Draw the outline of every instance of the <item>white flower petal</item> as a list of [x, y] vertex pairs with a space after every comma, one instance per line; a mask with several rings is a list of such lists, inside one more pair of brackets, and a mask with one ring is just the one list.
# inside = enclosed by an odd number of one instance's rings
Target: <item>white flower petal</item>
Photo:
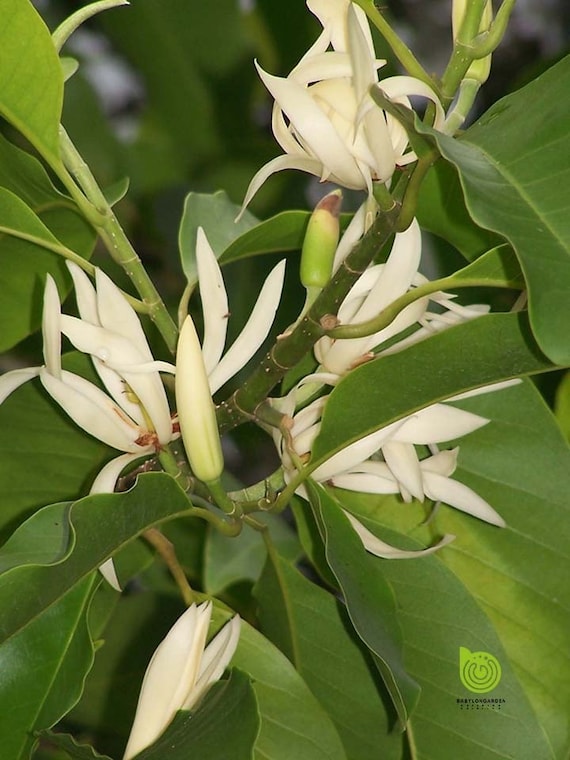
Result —
[[476, 388], [456, 395], [445, 400], [448, 401], [456, 401], [473, 397], [480, 395], [497, 391], [520, 384], [523, 380], [520, 378], [516, 378]]
[[393, 546], [381, 540], [370, 531], [352, 515], [348, 511], [344, 511], [355, 531], [358, 535], [367, 551], [376, 556], [387, 559], [412, 559], [432, 554], [445, 546], [455, 539], [454, 534], [446, 534], [437, 544], [422, 550], [403, 550]]
[[101, 469], [94, 480], [90, 490], [90, 494], [105, 493], [113, 493], [118, 479], [121, 473], [126, 466], [141, 458], [141, 453], [127, 453], [114, 458]]
[[392, 439], [382, 446], [382, 453], [386, 463], [392, 474], [399, 485], [401, 494], [405, 501], [410, 501], [408, 494], [423, 502], [424, 495], [420, 465], [414, 446], [411, 444], [398, 442]]
[[0, 404], [4, 402], [7, 397], [18, 388], [26, 382], [38, 376], [43, 368], [39, 367], [34, 367], [30, 368], [23, 368], [9, 371], [0, 376]]
[[365, 493], [376, 494], [395, 494], [399, 493], [400, 489], [393, 476], [386, 478], [374, 473], [348, 471], [350, 472], [341, 473], [330, 478], [330, 482], [333, 486], [347, 490]]
[[212, 371], [219, 361], [222, 355], [226, 338], [229, 313], [227, 294], [220, 267], [203, 229], [199, 227], [197, 232], [196, 249], [197, 266], [204, 324], [204, 335], [202, 343], [202, 353], [207, 374]]
[[472, 515], [484, 521], [499, 527], [505, 527], [505, 521], [484, 499], [467, 486], [460, 482], [428, 471], [424, 471], [424, 489], [427, 496], [434, 501], [441, 501], [454, 508]]
[[446, 477], [451, 476], [456, 470], [459, 447], [452, 449], [439, 452], [421, 461], [420, 465], [423, 472], [431, 472]]
[[394, 440], [402, 442], [421, 444], [430, 444], [439, 443], [462, 437], [488, 424], [489, 420], [478, 415], [440, 403], [436, 403], [408, 417], [394, 436]]
[[218, 364], [209, 374], [210, 389], [213, 394], [248, 362], [260, 347], [271, 329], [281, 297], [285, 272], [285, 259], [275, 266], [266, 279], [250, 316], [245, 326], [228, 351]]
[[44, 293], [42, 321], [43, 351], [44, 359], [46, 367], [49, 373], [59, 378], [61, 377], [61, 309], [59, 297], [56, 285], [52, 277], [48, 274], [46, 278]]
[[113, 560], [111, 557], [98, 568], [100, 573], [110, 586], [116, 591], [121, 592], [122, 590], [116, 571]]
[[82, 319], [93, 324], [100, 324], [98, 312], [96, 291], [89, 278], [78, 265], [70, 261], [65, 261], [73, 280], [77, 304], [80, 315]]
[[127, 452], [144, 453], [147, 449], [135, 443], [141, 432], [105, 393], [88, 381], [67, 371], [63, 371], [61, 380], [50, 375], [45, 368], [41, 368], [40, 378], [47, 391], [77, 425], [96, 438], [114, 448]]
[[201, 656], [205, 645], [211, 612], [211, 603], [206, 603], [197, 608], [194, 604], [186, 610], [174, 625], [156, 650], [147, 668], [142, 685], [134, 721], [123, 760], [129, 760], [157, 739], [171, 721], [177, 711], [181, 708], [188, 693], [194, 684], [199, 670]]

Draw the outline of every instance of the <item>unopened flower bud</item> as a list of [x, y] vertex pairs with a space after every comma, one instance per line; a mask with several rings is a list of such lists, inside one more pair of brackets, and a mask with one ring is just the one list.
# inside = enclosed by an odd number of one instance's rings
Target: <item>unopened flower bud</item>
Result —
[[[490, 54], [472, 62], [464, 76], [464, 79], [472, 79], [482, 84], [486, 81], [490, 73], [491, 61], [492, 56]], [[453, 0], [452, 13], [452, 27], [454, 40], [456, 39], [461, 27], [465, 14], [467, 5], [471, 0]], [[479, 26], [478, 33], [486, 32], [490, 28], [493, 18], [492, 0], [488, 0], [484, 8]]]
[[216, 420], [215, 408], [211, 396], [207, 373], [204, 364], [200, 343], [191, 317], [187, 316], [180, 333], [177, 352], [175, 392], [180, 429], [188, 459], [194, 474], [198, 479], [206, 483], [219, 480], [224, 468], [222, 450]]
[[306, 288], [324, 288], [329, 281], [331, 276], [334, 258], [338, 244], [340, 232], [339, 223], [339, 215], [342, 202], [342, 191], [338, 189], [323, 197], [315, 208], [309, 220], [302, 247], [300, 269], [300, 278], [302, 285]]

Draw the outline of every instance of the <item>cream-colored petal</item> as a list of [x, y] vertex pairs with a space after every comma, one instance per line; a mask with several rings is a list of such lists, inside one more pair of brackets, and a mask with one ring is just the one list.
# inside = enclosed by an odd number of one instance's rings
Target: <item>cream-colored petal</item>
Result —
[[419, 461], [413, 445], [396, 441], [392, 439], [382, 446], [382, 453], [387, 465], [398, 484], [404, 501], [411, 501], [410, 495], [423, 502], [424, 496], [422, 474]]
[[434, 501], [441, 501], [454, 508], [472, 515], [484, 521], [499, 527], [505, 527], [505, 521], [487, 502], [469, 487], [458, 481], [424, 470], [424, 489], [427, 496]]
[[390, 559], [414, 559], [434, 553], [448, 544], [456, 538], [453, 534], [446, 534], [437, 544], [422, 550], [404, 550], [393, 546], [381, 540], [370, 531], [352, 515], [348, 511], [344, 511], [355, 531], [358, 535], [367, 551], [372, 554], [381, 558]]
[[94, 480], [90, 490], [90, 494], [105, 493], [113, 493], [118, 479], [123, 469], [145, 455], [142, 451], [139, 453], [129, 453], [121, 455], [113, 459], [104, 466], [99, 472]]
[[522, 381], [521, 377], [512, 379], [472, 389], [449, 398], [445, 401], [456, 401], [473, 397], [484, 394], [498, 391], [520, 384]]
[[122, 590], [116, 571], [114, 563], [112, 558], [109, 558], [98, 568], [100, 573], [110, 586], [116, 591], [121, 592]]
[[462, 437], [474, 431], [487, 424], [489, 420], [478, 415], [441, 403], [436, 403], [408, 417], [404, 423], [394, 435], [394, 440], [407, 443], [424, 444], [440, 443]]
[[196, 249], [197, 268], [204, 324], [204, 335], [202, 343], [202, 353], [205, 366], [208, 374], [216, 367], [222, 355], [226, 338], [229, 313], [227, 294], [220, 267], [203, 229], [199, 227], [197, 232]]
[[218, 633], [207, 646], [202, 657], [198, 676], [194, 687], [184, 702], [183, 709], [190, 710], [196, 704], [211, 685], [219, 680], [234, 655], [240, 636], [240, 617], [236, 614]]
[[0, 404], [4, 402], [9, 395], [22, 385], [40, 374], [42, 367], [34, 367], [30, 368], [24, 368], [10, 371], [0, 375]]
[[45, 282], [43, 306], [42, 321], [43, 352], [45, 364], [48, 372], [57, 378], [61, 378], [61, 307], [57, 288], [52, 277], [48, 274]]
[[453, 449], [441, 451], [421, 461], [420, 465], [423, 472], [431, 472], [446, 477], [450, 477], [454, 472], [457, 466], [457, 459], [459, 451], [459, 446]]
[[400, 492], [398, 485], [392, 475], [388, 478], [373, 473], [363, 472], [354, 472], [350, 471], [336, 475], [330, 478], [330, 482], [333, 486], [347, 490], [365, 493], [378, 494], [396, 494]]
[[80, 315], [82, 319], [93, 324], [100, 324], [98, 311], [96, 290], [87, 274], [76, 264], [70, 261], [66, 261], [67, 268], [72, 276], [77, 304]]
[[177, 621], [156, 650], [147, 668], [141, 689], [134, 721], [123, 760], [129, 760], [155, 741], [163, 732], [183, 704], [197, 677], [206, 640], [212, 605], [208, 603], [199, 606], [191, 605]]
[[285, 271], [285, 260], [275, 266], [266, 279], [247, 322], [239, 335], [218, 364], [209, 375], [210, 386], [212, 394], [239, 371], [253, 356], [265, 340], [273, 324], [282, 293]]

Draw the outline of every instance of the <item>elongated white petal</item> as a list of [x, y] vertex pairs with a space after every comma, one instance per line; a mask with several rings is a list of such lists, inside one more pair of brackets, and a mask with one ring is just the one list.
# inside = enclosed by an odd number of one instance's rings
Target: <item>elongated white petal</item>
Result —
[[59, 297], [56, 285], [52, 277], [48, 274], [45, 282], [42, 321], [43, 351], [45, 364], [49, 373], [59, 378], [61, 377], [61, 309]]
[[376, 556], [387, 559], [412, 559], [432, 554], [445, 546], [455, 539], [454, 534], [446, 534], [437, 544], [422, 550], [404, 550], [393, 546], [381, 540], [370, 531], [352, 515], [348, 511], [344, 511], [355, 531], [358, 535], [367, 551]]
[[350, 471], [336, 475], [330, 478], [330, 482], [333, 486], [347, 490], [365, 493], [376, 494], [395, 494], [399, 493], [399, 487], [392, 475], [388, 478], [374, 473]]
[[156, 650], [147, 668], [142, 685], [134, 721], [123, 760], [129, 760], [157, 739], [171, 721], [177, 711], [181, 708], [188, 693], [194, 685], [199, 669], [201, 656], [205, 645], [211, 612], [211, 603], [206, 603], [197, 608], [194, 604], [186, 610], [174, 625]]
[[497, 391], [520, 384], [522, 381], [521, 377], [512, 379], [476, 388], [456, 395], [446, 400], [447, 401], [455, 401], [469, 398], [480, 395]]
[[91, 494], [102, 493], [113, 493], [118, 479], [124, 468], [144, 456], [144, 452], [139, 453], [131, 453], [123, 454], [113, 459], [109, 462], [100, 470], [92, 484], [90, 491]]
[[422, 472], [431, 472], [446, 477], [451, 476], [456, 469], [459, 447], [452, 449], [439, 452], [430, 457], [421, 461], [421, 466]]
[[95, 356], [112, 368], [118, 364], [124, 365], [137, 364], [149, 361], [145, 354], [140, 351], [137, 345], [117, 332], [107, 328], [67, 315], [61, 315], [61, 330], [76, 348], [80, 351]]
[[206, 482], [217, 480], [223, 471], [224, 465], [214, 406], [198, 338], [191, 317], [187, 316], [180, 333], [177, 352], [177, 367], [175, 387], [177, 408], [181, 433], [185, 449], [193, 471], [197, 478]]
[[65, 261], [73, 280], [74, 287], [78, 309], [82, 319], [93, 324], [100, 324], [97, 303], [97, 295], [95, 289], [86, 273], [76, 264], [70, 261]]
[[116, 591], [121, 592], [122, 590], [116, 571], [114, 563], [112, 558], [109, 558], [98, 568], [100, 573], [110, 586]]
[[97, 305], [100, 324], [105, 328], [119, 334], [134, 346], [145, 361], [152, 361], [153, 358], [138, 316], [114, 282], [101, 270], [97, 268], [96, 273]]
[[252, 357], [262, 344], [271, 329], [281, 297], [285, 272], [285, 259], [275, 266], [266, 279], [248, 321], [237, 338], [218, 364], [209, 374], [209, 381], [212, 394], [239, 371]]
[[420, 501], [423, 501], [424, 495], [422, 480], [422, 475], [417, 455], [412, 444], [398, 442], [392, 439], [382, 446], [382, 452], [386, 463], [391, 472], [398, 483], [403, 497], [405, 501], [409, 501], [406, 494], [410, 494]]
[[444, 404], [436, 403], [408, 417], [394, 436], [394, 440], [404, 442], [419, 444], [425, 444], [440, 443], [464, 436], [487, 424], [489, 420], [481, 416]]
[[219, 680], [232, 658], [238, 643], [240, 634], [240, 617], [236, 614], [218, 633], [207, 646], [201, 659], [199, 673], [194, 687], [188, 695], [182, 707], [186, 710], [191, 710], [211, 685]]
[[141, 433], [140, 429], [131, 422], [117, 405], [101, 390], [83, 378], [63, 370], [61, 380], [49, 374], [43, 367], [39, 377], [47, 391], [75, 423], [91, 435], [118, 450], [135, 453], [144, 453], [145, 449], [135, 442]]
[[351, 250], [364, 234], [365, 228], [365, 222], [367, 207], [367, 202], [363, 202], [358, 209], [351, 220], [342, 237], [336, 251], [333, 266], [334, 273]]
[[229, 313], [227, 294], [220, 268], [215, 255], [208, 241], [203, 229], [199, 227], [197, 232], [196, 251], [197, 266], [204, 324], [204, 337], [202, 343], [202, 353], [207, 374], [211, 372], [220, 360], [225, 344]]
[[4, 402], [9, 395], [22, 385], [40, 374], [42, 367], [34, 367], [30, 368], [24, 368], [10, 371], [0, 376], [0, 404]]
[[484, 521], [499, 527], [505, 527], [505, 521], [484, 499], [467, 486], [460, 482], [429, 471], [424, 471], [424, 489], [427, 496], [436, 501], [441, 501], [459, 510], [472, 515]]
[[347, 10], [346, 22], [347, 40], [352, 72], [352, 80], [357, 100], [360, 101], [367, 95], [370, 88], [376, 81], [375, 56], [370, 50], [366, 36], [356, 14], [354, 5], [350, 3]]
[[[307, 0], [307, 7], [320, 21], [334, 50], [341, 51], [348, 51], [346, 20], [348, 8], [353, 4], [346, 0]], [[360, 7], [354, 7], [356, 16], [362, 28], [371, 56], [374, 55], [373, 43], [366, 15]]]
[[294, 80], [273, 76], [267, 73], [257, 65], [260, 77], [279, 105], [289, 118], [293, 128], [310, 148], [312, 153], [330, 173], [342, 179], [342, 184], [349, 188], [364, 189], [366, 185], [360, 172], [345, 142], [339, 135], [328, 118], [305, 88]]

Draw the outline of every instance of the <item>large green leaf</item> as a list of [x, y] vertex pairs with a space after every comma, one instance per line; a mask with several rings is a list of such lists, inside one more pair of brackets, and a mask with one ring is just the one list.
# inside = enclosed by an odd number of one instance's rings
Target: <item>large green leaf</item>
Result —
[[46, 159], [53, 163], [59, 163], [59, 127], [63, 96], [63, 79], [62, 70], [49, 31], [29, 0], [3, 0], [0, 24], [0, 49], [2, 53], [0, 69], [0, 114], [20, 131]]
[[213, 685], [195, 712], [179, 712], [166, 730], [155, 743], [137, 755], [138, 760], [186, 760], [190, 757], [195, 757], [201, 760], [219, 760], [230, 753], [232, 760], [251, 760], [253, 756], [253, 748], [259, 729], [259, 719], [255, 694], [249, 679], [240, 671], [232, 670], [229, 679]]
[[568, 214], [570, 175], [570, 123], [567, 93], [570, 87], [570, 57], [566, 57], [541, 76], [517, 92], [500, 100], [458, 140], [433, 132], [441, 153], [458, 168], [469, 213], [477, 223], [506, 237], [517, 252], [528, 284], [531, 322], [542, 350], [554, 361], [561, 364], [570, 364], [570, 338], [568, 334], [570, 318], [570, 218]]
[[[97, 471], [112, 454], [111, 449], [87, 435], [79, 428], [52, 402], [39, 382], [35, 381], [21, 387], [0, 405], [0, 429], [10, 433], [0, 438], [0, 534], [4, 540], [11, 529], [33, 510], [53, 502], [75, 499], [87, 492]], [[84, 374], [88, 367], [87, 357], [75, 355], [66, 357], [64, 366], [69, 370]]]
[[[86, 612], [96, 579], [91, 576], [64, 595], [50, 609], [38, 610], [38, 615], [27, 628], [0, 646], [0, 666], [2, 674], [0, 681], [0, 735], [2, 739], [2, 757], [6, 760], [27, 760], [36, 741], [34, 732], [51, 727], [67, 712], [80, 697], [84, 680], [93, 662], [93, 647], [86, 621]], [[13, 597], [12, 602], [19, 601], [19, 597]], [[4, 606], [4, 615], [8, 609]]]
[[10, 348], [38, 328], [41, 318], [42, 284], [48, 271], [54, 277], [62, 294], [69, 281], [64, 275], [65, 267], [61, 257], [40, 246], [13, 236], [10, 232], [32, 235], [51, 244], [61, 243], [85, 258], [90, 257], [96, 234], [79, 213], [74, 203], [56, 190], [42, 166], [36, 159], [13, 145], [0, 135], [0, 285], [3, 307], [0, 317], [0, 351]]
[[289, 658], [333, 720], [342, 739], [348, 760], [398, 760], [401, 756], [401, 735], [391, 731], [391, 721], [386, 713], [385, 696], [374, 670], [374, 666], [351, 627], [344, 607], [335, 596], [310, 581], [281, 556], [274, 552], [268, 556], [263, 574], [255, 590], [260, 608], [259, 613], [262, 630]]
[[307, 488], [311, 504], [325, 547], [326, 559], [340, 586], [352, 624], [355, 630], [371, 652], [393, 702], [402, 726], [406, 723], [417, 702], [420, 692], [418, 685], [405, 669], [402, 658], [401, 645], [401, 634], [395, 614], [395, 599], [380, 573], [381, 568], [372, 556], [367, 553], [337, 501], [319, 484], [307, 480]]
[[[425, 686], [417, 713], [423, 723], [421, 740], [415, 735], [419, 754], [428, 757], [478, 757], [482, 749], [451, 697], [469, 696], [457, 681], [443, 680], [445, 664], [429, 663], [428, 656], [439, 627], [430, 620], [430, 602], [449, 622], [449, 637], [455, 627], [457, 642], [442, 655], [444, 661], [456, 658], [455, 645], [494, 653], [490, 639], [469, 642], [464, 626], [475, 636], [487, 637], [487, 625], [482, 619], [469, 623], [466, 610], [475, 602], [484, 612], [505, 652], [498, 655], [502, 667], [511, 666], [522, 687], [500, 712], [528, 724], [539, 739], [549, 743], [539, 750], [518, 723], [499, 725], [492, 743], [496, 757], [567, 758], [569, 749], [568, 718], [570, 714], [570, 661], [566, 644], [570, 620], [570, 589], [568, 583], [570, 532], [569, 523], [570, 451], [549, 411], [530, 381], [505, 390], [454, 403], [491, 420], [489, 424], [460, 441], [459, 466], [454, 476], [475, 490], [505, 518], [508, 527], [501, 530], [441, 505], [427, 525], [424, 505], [403, 503], [395, 497], [373, 497], [341, 492], [342, 501], [382, 538], [402, 545], [407, 539], [385, 531], [387, 526], [426, 544], [442, 533], [455, 533], [456, 540], [433, 557], [402, 563], [385, 563], [399, 604], [405, 593], [411, 613], [410, 626], [400, 620], [406, 643], [408, 629], [416, 640], [415, 666], [409, 661], [411, 673], [423, 681], [416, 668], [422, 668], [431, 685]], [[440, 581], [430, 572], [441, 560], [465, 587], [461, 596], [454, 590], [459, 587], [438, 569]], [[453, 710], [453, 729], [462, 728], [457, 736], [444, 738], [449, 711]], [[487, 736], [488, 729], [473, 711], [467, 713], [469, 720]], [[411, 593], [407, 590], [409, 564], [419, 568]], [[457, 744], [461, 735], [473, 742], [472, 752]], [[444, 756], [440, 748], [446, 741], [455, 750]], [[532, 706], [535, 715], [524, 718], [527, 700]], [[518, 733], [528, 738], [528, 750], [519, 744]], [[508, 743], [498, 748], [504, 737]], [[424, 747], [433, 747], [430, 755]], [[430, 588], [436, 589], [432, 600]], [[473, 600], [464, 597], [465, 590]]]
[[[64, 516], [60, 504], [46, 506], [27, 520], [0, 550], [0, 563], [6, 562], [8, 569], [0, 577], [0, 607], [6, 611], [0, 622], [0, 641], [4, 641], [25, 628], [40, 614], [52, 606], [87, 575], [98, 568], [112, 554], [153, 525], [186, 513], [191, 506], [185, 494], [170, 476], [163, 473], [149, 473], [139, 477], [137, 484], [129, 492], [88, 496], [72, 504]], [[28, 535], [43, 532], [46, 544], [25, 555], [24, 562], [14, 566], [14, 543], [20, 548], [23, 542], [20, 537], [21, 531]], [[48, 533], [45, 526], [51, 519], [52, 528]], [[18, 605], [10, 605], [14, 597], [20, 600]], [[52, 555], [44, 565], [50, 546]], [[30, 588], [34, 589], [34, 595], [27, 593]]]
[[419, 409], [472, 388], [519, 376], [553, 369], [553, 365], [543, 356], [533, 340], [525, 314], [521, 313], [487, 315], [451, 328], [395, 354], [380, 357], [354, 370], [337, 385], [327, 402], [319, 435], [314, 443], [312, 464], [324, 459], [347, 444]]

